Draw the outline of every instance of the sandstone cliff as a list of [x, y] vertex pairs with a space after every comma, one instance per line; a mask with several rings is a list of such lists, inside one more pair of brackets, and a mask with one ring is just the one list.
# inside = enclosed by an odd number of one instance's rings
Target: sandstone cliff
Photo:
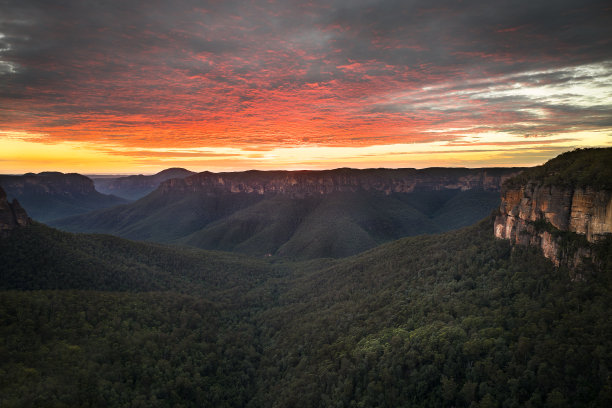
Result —
[[[546, 257], [550, 258], [558, 267], [562, 263], [572, 267], [579, 265], [584, 257], [592, 257], [592, 244], [608, 238], [612, 233], [612, 190], [605, 184], [592, 182], [612, 164], [609, 160], [611, 149], [590, 149], [566, 154], [542, 166], [529, 170], [514, 179], [509, 180], [502, 188], [500, 209], [494, 224], [495, 237], [511, 240], [515, 244], [534, 245], [540, 247]], [[568, 180], [560, 177], [561, 169], [573, 169], [572, 176], [575, 180]]]
[[321, 195], [337, 192], [378, 191], [384, 194], [451, 189], [467, 190], [478, 189], [489, 191], [500, 191], [501, 185], [505, 180], [518, 173], [521, 169], [514, 168], [494, 169], [459, 169], [432, 168], [423, 170], [409, 169], [370, 169], [366, 170], [348, 169], [341, 169], [322, 171], [253, 171], [229, 173], [219, 173], [203, 172], [181, 179], [173, 179], [160, 184], [159, 193], [178, 192], [203, 192], [213, 194], [221, 192], [231, 193], [266, 194], [280, 194], [301, 197], [313, 195]]
[[8, 235], [13, 229], [29, 225], [31, 221], [24, 209], [20, 205], [17, 200], [13, 199], [12, 204], [8, 202], [5, 191], [0, 186], [0, 237]]

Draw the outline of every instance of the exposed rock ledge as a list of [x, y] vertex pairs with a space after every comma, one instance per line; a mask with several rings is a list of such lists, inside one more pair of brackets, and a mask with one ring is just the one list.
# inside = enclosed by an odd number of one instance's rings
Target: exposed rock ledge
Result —
[[562, 237], [563, 232], [572, 232], [583, 237], [590, 243], [597, 242], [612, 234], [612, 191], [604, 190], [597, 191], [590, 187], [578, 188], [541, 185], [534, 181], [518, 188], [503, 188], [500, 209], [500, 213], [495, 219], [494, 232], [496, 237], [510, 240], [513, 243], [539, 246], [545, 256], [558, 266], [563, 263], [573, 268], [582, 262], [582, 258], [592, 256], [590, 245], [574, 245], [569, 248], [562, 238], [568, 239], [567, 235]]
[[31, 224], [31, 220], [28, 216], [26, 212], [21, 206], [15, 198], [12, 203], [8, 202], [5, 191], [0, 186], [0, 237], [6, 236], [13, 229]]

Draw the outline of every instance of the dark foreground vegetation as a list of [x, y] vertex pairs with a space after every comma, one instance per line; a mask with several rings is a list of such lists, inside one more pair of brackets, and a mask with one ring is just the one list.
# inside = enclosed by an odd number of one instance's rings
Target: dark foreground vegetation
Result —
[[37, 224], [17, 231], [0, 243], [0, 406], [5, 407], [141, 407], [452, 407], [612, 407], [612, 283], [610, 238], [599, 245], [602, 263], [580, 272], [586, 279], [573, 282], [567, 270], [554, 268], [536, 249], [510, 246], [508, 242], [493, 239], [490, 219], [476, 225], [449, 233], [402, 239], [351, 258], [294, 263], [256, 260], [227, 254], [130, 242], [108, 236], [66, 234]]

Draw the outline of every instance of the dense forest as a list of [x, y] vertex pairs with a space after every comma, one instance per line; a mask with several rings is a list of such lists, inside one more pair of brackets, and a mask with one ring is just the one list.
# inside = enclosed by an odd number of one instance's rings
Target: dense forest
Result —
[[612, 324], [611, 239], [598, 244], [602, 262], [597, 268], [585, 265], [581, 281], [572, 281], [567, 270], [555, 267], [534, 248], [516, 246], [493, 238], [491, 218], [474, 226], [439, 235], [413, 237], [389, 243], [354, 257], [337, 260], [322, 259], [294, 263], [273, 258], [255, 260], [235, 255], [132, 242], [109, 236], [63, 233], [38, 224], [17, 231], [0, 242], [1, 283], [0, 302], [0, 406], [6, 407], [138, 406], [285, 407], [430, 407], [434, 406], [489, 407], [596, 407], [612, 405]]
[[[558, 268], [536, 247], [516, 245], [493, 237], [494, 213], [472, 226], [440, 234], [402, 238], [347, 258], [314, 258], [300, 261], [280, 256], [250, 257], [233, 253], [131, 241], [108, 235], [66, 233], [35, 222], [6, 225], [0, 240], [0, 407], [495, 407], [612, 407], [612, 235], [604, 233], [594, 243], [573, 232], [563, 231], [564, 251], [587, 245], [592, 258]], [[506, 186], [534, 181], [558, 185], [560, 174], [565, 185], [607, 190], [606, 181], [595, 176], [608, 174], [597, 161], [605, 160], [611, 149], [575, 151], [511, 179]], [[1, 208], [13, 218], [15, 205], [4, 201]], [[537, 231], [552, 231], [544, 221]]]
[[530, 181], [536, 180], [545, 185], [568, 186], [581, 188], [588, 187], [598, 190], [612, 190], [612, 148], [584, 148], [564, 153], [550, 160], [542, 166], [537, 166], [524, 171], [507, 182], [509, 187], [523, 185]]

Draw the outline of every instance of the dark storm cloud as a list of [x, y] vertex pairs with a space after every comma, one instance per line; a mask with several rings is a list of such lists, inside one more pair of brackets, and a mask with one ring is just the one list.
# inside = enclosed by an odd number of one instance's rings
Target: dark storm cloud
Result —
[[604, 1], [439, 1], [420, 2], [387, 0], [363, 3], [360, 7], [347, 2], [347, 7], [337, 10], [330, 25], [334, 25], [347, 34], [338, 38], [337, 43], [353, 57], [382, 59], [394, 63], [411, 63], [424, 62], [436, 65], [473, 64], [492, 56], [501, 71], [511, 70], [506, 58], [513, 58], [515, 64], [521, 65], [528, 62], [534, 66], [540, 66], [539, 61], [548, 64], [547, 58], [556, 60], [558, 65], [574, 62], [605, 60], [609, 58], [612, 35], [610, 6]]
[[[480, 1], [351, 1], [324, 3], [274, 2], [126, 1], [101, 2], [81, 0], [58, 2], [18, 0], [5, 2], [0, 29], [4, 35], [3, 60], [15, 63], [28, 81], [43, 77], [51, 82], [59, 75], [82, 77], [85, 69], [98, 75], [106, 75], [154, 62], [167, 66], [184, 63], [189, 55], [205, 53], [246, 57], [251, 63], [236, 66], [238, 70], [257, 69], [266, 64], [265, 56], [252, 52], [298, 47], [329, 63], [323, 66], [309, 67], [309, 76], [343, 75], [335, 67], [347, 61], [371, 61], [417, 68], [425, 64], [443, 72], [474, 66], [484, 70], [510, 73], [513, 69], [603, 60], [608, 58], [612, 33], [609, 7], [602, 1], [569, 2], [557, 1], [494, 2]], [[27, 76], [27, 71], [34, 71], [36, 75]]]

